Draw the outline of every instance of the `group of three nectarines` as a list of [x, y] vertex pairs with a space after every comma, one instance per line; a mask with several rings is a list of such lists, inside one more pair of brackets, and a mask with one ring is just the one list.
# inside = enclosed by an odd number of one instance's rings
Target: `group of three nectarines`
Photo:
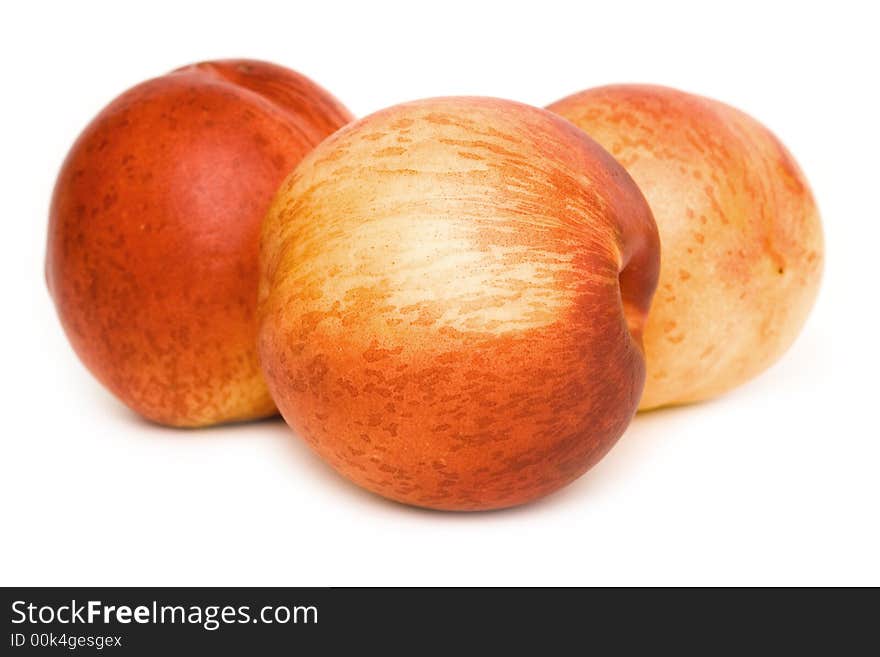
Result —
[[628, 85], [589, 90], [542, 109], [491, 98], [440, 98], [401, 104], [356, 121], [339, 102], [305, 77], [277, 66], [245, 60], [197, 64], [141, 84], [116, 99], [84, 130], [61, 169], [51, 208], [46, 277], [65, 329], [81, 360], [128, 406], [160, 424], [198, 426], [272, 415], [276, 405], [292, 428], [337, 470], [367, 489], [410, 504], [443, 509], [494, 509], [533, 500], [580, 476], [609, 450], [638, 410], [712, 397], [754, 376], [777, 359], [797, 335], [815, 296], [822, 266], [822, 229], [805, 179], [780, 141], [753, 119], [721, 103], [665, 88]]

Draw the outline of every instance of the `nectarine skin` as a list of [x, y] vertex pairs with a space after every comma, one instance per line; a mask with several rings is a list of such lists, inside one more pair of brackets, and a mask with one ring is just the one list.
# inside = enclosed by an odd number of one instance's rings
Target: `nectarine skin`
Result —
[[119, 96], [96, 117], [75, 142], [59, 174], [51, 204], [46, 266], [48, 285], [65, 331], [79, 356], [92, 373], [124, 403], [147, 418], [167, 425], [196, 426], [268, 416], [276, 412], [257, 364], [256, 335], [259, 225], [279, 184], [310, 149], [353, 117], [328, 93], [296, 72], [260, 61], [230, 60], [200, 63], [142, 83]]
[[544, 496], [580, 476], [607, 452], [631, 421], [643, 388], [644, 367], [640, 336], [658, 275], [658, 236], [645, 199], [620, 165], [580, 130], [545, 110], [499, 99], [458, 97], [418, 101], [388, 108], [342, 129], [310, 153], [283, 184], [264, 223], [261, 253], [259, 350], [270, 389], [285, 420], [332, 466], [357, 484], [393, 500], [435, 509], [476, 510], [509, 507]]
[[660, 282], [644, 336], [648, 373], [641, 409], [703, 400], [722, 393], [754, 377], [779, 359], [800, 332], [817, 294], [823, 266], [824, 246], [819, 214], [806, 179], [785, 147], [768, 129], [744, 113], [718, 101], [663, 87], [643, 85], [618, 85], [586, 90], [547, 107], [578, 125], [612, 153], [635, 179], [649, 202], [661, 235], [662, 263]]

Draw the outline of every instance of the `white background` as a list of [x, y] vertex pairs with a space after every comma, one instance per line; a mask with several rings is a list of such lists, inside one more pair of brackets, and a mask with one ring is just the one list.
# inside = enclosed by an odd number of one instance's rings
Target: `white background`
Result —
[[[0, 497], [0, 585], [721, 584], [880, 584], [880, 433], [877, 426], [880, 202], [877, 16], [867, 15], [872, 3], [834, 2], [822, 10], [809, 3], [573, 3], [384, 2], [232, 3], [3, 3], [0, 12], [2, 90], [0, 130], [2, 333]], [[153, 427], [129, 413], [93, 380], [67, 345], [44, 285], [42, 270], [48, 202], [55, 175], [72, 140], [99, 109], [127, 87], [190, 61], [225, 57], [260, 57], [295, 68], [327, 87], [358, 116], [403, 100], [446, 94], [494, 95], [542, 105], [586, 87], [613, 82], [655, 82], [709, 95], [740, 107], [766, 123], [792, 150], [814, 186], [828, 239], [825, 280], [817, 306], [797, 344], [778, 365], [748, 385], [714, 402], [639, 416], [609, 456], [576, 484], [538, 503], [512, 511], [463, 515], [413, 510], [361, 492], [323, 465], [281, 421], [188, 432]]]

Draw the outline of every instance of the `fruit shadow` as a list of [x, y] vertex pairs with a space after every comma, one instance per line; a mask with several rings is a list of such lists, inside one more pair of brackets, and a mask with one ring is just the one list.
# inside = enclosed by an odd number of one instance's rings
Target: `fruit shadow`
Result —
[[113, 413], [118, 417], [146, 429], [151, 439], [175, 441], [194, 441], [241, 440], [243, 431], [247, 431], [247, 440], [269, 439], [291, 462], [291, 476], [295, 476], [294, 468], [308, 469], [308, 476], [327, 489], [345, 491], [355, 501], [373, 504], [377, 503], [391, 507], [401, 507], [402, 505], [378, 496], [355, 485], [337, 473], [318, 456], [303, 439], [299, 438], [289, 427], [280, 415], [258, 419], [233, 422], [205, 427], [183, 428], [163, 425], [145, 418], [119, 404], [115, 404]]
[[[193, 440], [241, 439], [241, 430], [247, 426], [251, 439], [269, 438], [290, 461], [292, 477], [296, 468], [308, 470], [308, 477], [329, 491], [334, 491], [347, 497], [354, 503], [368, 505], [376, 508], [442, 522], [464, 522], [490, 518], [524, 518], [536, 513], [544, 513], [575, 507], [580, 508], [619, 485], [636, 472], [640, 463], [649, 455], [653, 443], [671, 430], [683, 414], [687, 414], [689, 406], [667, 407], [637, 414], [624, 434], [606, 456], [592, 469], [570, 484], [551, 494], [524, 505], [494, 510], [457, 512], [415, 507], [388, 499], [359, 487], [339, 474], [313, 451], [306, 441], [297, 435], [279, 415], [253, 421], [231, 423], [202, 428], [177, 428], [163, 426], [141, 417], [118, 404], [114, 404], [116, 414], [125, 415], [127, 420], [138, 424], [163, 438]], [[713, 403], [704, 401], [700, 406]]]

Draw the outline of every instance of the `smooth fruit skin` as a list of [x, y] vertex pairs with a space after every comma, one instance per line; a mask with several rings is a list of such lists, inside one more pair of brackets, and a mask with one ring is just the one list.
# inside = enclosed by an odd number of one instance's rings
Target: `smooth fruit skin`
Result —
[[769, 130], [743, 112], [714, 100], [663, 87], [642, 85], [615, 85], [588, 90], [566, 98], [547, 107], [578, 125], [612, 153], [635, 179], [650, 204], [660, 232], [662, 248], [661, 278], [644, 336], [648, 373], [641, 409], [693, 402], [713, 397], [747, 381], [776, 362], [797, 337], [817, 296], [823, 265], [824, 249], [820, 218], [807, 181], [789, 152]]
[[310, 149], [353, 117], [332, 96], [303, 76], [279, 66], [256, 61], [230, 60], [195, 64], [133, 87], [108, 105], [80, 135], [62, 166], [51, 203], [46, 264], [47, 283], [69, 340], [88, 369], [125, 404], [147, 418], [166, 425], [197, 426], [262, 417], [276, 412], [259, 369], [256, 349], [259, 225], [279, 184]]
[[499, 99], [457, 97], [417, 101], [386, 109], [342, 129], [307, 156], [281, 187], [262, 229], [259, 354], [273, 396], [287, 422], [333, 467], [360, 486], [397, 501], [440, 510], [483, 510], [518, 505], [554, 491], [581, 475], [607, 452], [632, 419], [643, 387], [644, 365], [639, 336], [659, 272], [656, 228], [645, 200], [621, 166], [580, 130], [547, 111]]

